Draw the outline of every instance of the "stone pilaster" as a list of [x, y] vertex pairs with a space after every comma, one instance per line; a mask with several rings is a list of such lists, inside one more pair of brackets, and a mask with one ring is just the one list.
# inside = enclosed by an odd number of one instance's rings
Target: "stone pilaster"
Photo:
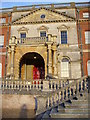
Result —
[[14, 52], [15, 46], [13, 44], [11, 47], [11, 78], [15, 77], [14, 76]]
[[57, 56], [56, 49], [54, 49], [54, 55], [53, 60], [54, 58], [53, 62], [54, 61], [53, 65], [54, 69], [54, 75], [57, 75]]
[[53, 42], [56, 43], [57, 41], [56, 40], [57, 36], [55, 34], [53, 37]]
[[48, 44], [48, 50], [49, 54], [48, 58], [49, 56], [48, 63], [48, 70], [49, 74], [52, 74], [52, 57], [51, 48], [51, 44]]
[[7, 72], [7, 76], [11, 75], [10, 74], [10, 68], [11, 56], [11, 50], [9, 46], [8, 48], [8, 61]]

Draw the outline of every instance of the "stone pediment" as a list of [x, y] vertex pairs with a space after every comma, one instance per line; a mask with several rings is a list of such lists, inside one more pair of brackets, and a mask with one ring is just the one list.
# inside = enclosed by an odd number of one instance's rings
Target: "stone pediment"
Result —
[[71, 21], [75, 20], [75, 18], [73, 18], [67, 15], [61, 13], [57, 11], [45, 8], [41, 8], [37, 9], [29, 13], [24, 16], [23, 16], [12, 23], [15, 24], [23, 24], [32, 23], [36, 23], [51, 22], [55, 22], [56, 20], [56, 22]]

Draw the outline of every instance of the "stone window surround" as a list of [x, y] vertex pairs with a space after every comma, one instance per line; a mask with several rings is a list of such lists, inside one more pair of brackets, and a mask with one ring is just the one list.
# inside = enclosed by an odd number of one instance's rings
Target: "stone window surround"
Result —
[[40, 33], [41, 31], [45, 31], [46, 32], [46, 36], [49, 28], [46, 26], [43, 25], [37, 29], [38, 31], [39, 36], [40, 38]]
[[59, 41], [60, 39], [59, 43], [61, 44], [61, 31], [67, 31], [67, 45], [68, 43], [68, 29], [71, 28], [65, 25], [60, 25], [62, 26], [57, 27], [59, 34]]
[[[63, 79], [64, 78], [70, 79], [71, 77], [71, 61], [69, 57], [67, 56], [63, 56], [59, 58], [58, 63], [59, 67], [58, 65], [59, 69], [58, 67], [59, 71], [60, 71], [58, 76], [60, 76], [58, 77]], [[69, 63], [69, 77], [61, 77], [61, 63], [64, 58], [68, 59]]]
[[18, 35], [20, 39], [22, 33], [26, 33], [26, 37], [29, 29], [25, 27], [22, 27], [18, 29]]

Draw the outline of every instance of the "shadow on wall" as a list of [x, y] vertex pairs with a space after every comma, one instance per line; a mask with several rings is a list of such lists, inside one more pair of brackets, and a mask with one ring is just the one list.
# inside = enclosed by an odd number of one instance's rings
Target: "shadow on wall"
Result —
[[27, 106], [24, 104], [21, 108], [20, 114], [20, 118], [28, 118], [27, 113]]

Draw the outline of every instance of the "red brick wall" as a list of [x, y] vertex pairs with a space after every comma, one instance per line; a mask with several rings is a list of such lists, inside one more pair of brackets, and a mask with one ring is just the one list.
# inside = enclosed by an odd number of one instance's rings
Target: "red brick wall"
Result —
[[[10, 33], [11, 27], [9, 25], [9, 34], [7, 36], [8, 26], [1, 26], [0, 29], [0, 35], [4, 35], [4, 45], [1, 49], [0, 47], [0, 54], [1, 52], [0, 57], [0, 63], [2, 63], [2, 77], [4, 77], [5, 71], [5, 60], [6, 58], [5, 59], [6, 50], [6, 46], [7, 42], [6, 44], [8, 38], [8, 43], [10, 38]], [[8, 23], [8, 14], [6, 14], [2, 15], [4, 14], [0, 15], [0, 18], [6, 18], [6, 23]], [[11, 22], [11, 18], [10, 16], [10, 20]], [[2, 54], [2, 55], [1, 56], [1, 54]]]
[[[90, 22], [86, 21], [85, 22], [83, 21], [84, 22], [80, 22], [81, 36], [82, 43], [83, 55], [83, 65], [84, 75], [88, 75], [87, 68], [87, 61], [90, 60], [90, 52], [85, 52], [85, 49], [86, 51], [90, 49], [90, 44], [85, 44], [85, 31], [90, 31], [90, 27], [88, 26], [90, 26]], [[83, 17], [83, 13], [88, 12], [90, 13], [90, 10], [87, 8], [83, 8], [79, 10], [79, 15], [80, 19], [86, 19], [84, 18]], [[80, 45], [80, 41], [79, 39], [79, 43]], [[79, 34], [79, 33], [78, 32], [78, 34]]]

